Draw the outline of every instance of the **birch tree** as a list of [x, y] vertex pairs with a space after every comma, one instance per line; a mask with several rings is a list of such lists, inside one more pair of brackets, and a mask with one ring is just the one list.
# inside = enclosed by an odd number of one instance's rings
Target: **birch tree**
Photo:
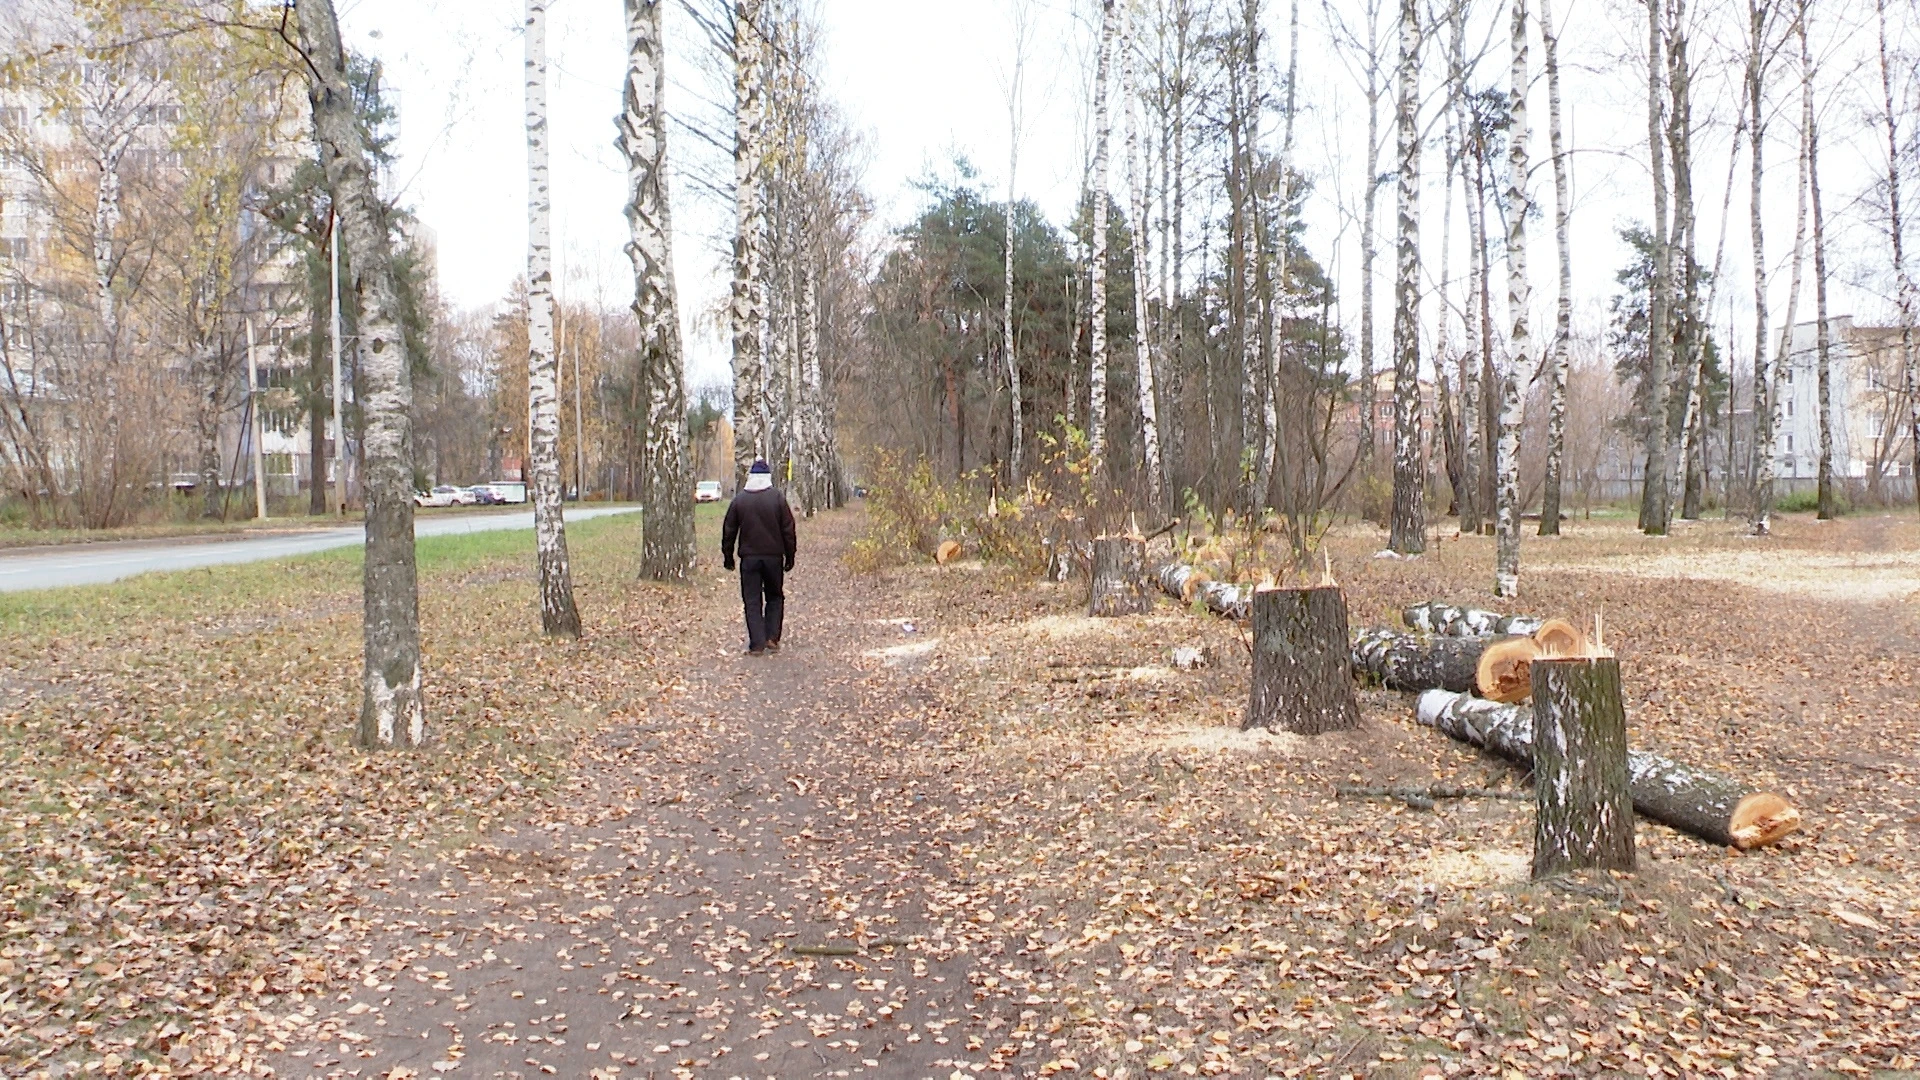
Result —
[[1552, 21], [1551, 0], [1540, 0], [1539, 20], [1549, 101], [1548, 127], [1555, 186], [1555, 233], [1559, 275], [1556, 305], [1556, 325], [1547, 361], [1549, 410], [1540, 535], [1558, 535], [1562, 492], [1572, 300], [1572, 274], [1569, 242], [1571, 205], [1570, 182], [1562, 139], [1561, 116], [1561, 94], [1558, 63], [1559, 30]]
[[1257, 515], [1268, 493], [1261, 485], [1266, 431], [1262, 381], [1259, 377], [1262, 357], [1260, 263], [1264, 249], [1257, 165], [1263, 102], [1259, 74], [1259, 0], [1245, 0], [1242, 10], [1241, 47], [1235, 71], [1240, 91], [1235, 111], [1239, 143], [1234, 152], [1239, 175], [1239, 235], [1236, 240], [1240, 253], [1238, 281], [1241, 303], [1238, 344], [1242, 393], [1241, 405], [1243, 444], [1239, 457], [1243, 489], [1243, 511], [1249, 518]]
[[1530, 131], [1526, 98], [1530, 84], [1526, 0], [1511, 0], [1512, 69], [1509, 96], [1509, 191], [1507, 217], [1508, 306], [1511, 320], [1510, 357], [1503, 384], [1499, 426], [1497, 524], [1495, 594], [1507, 598], [1518, 594], [1521, 529], [1519, 478], [1520, 433], [1524, 421], [1525, 385], [1531, 381], [1532, 349], [1529, 310], [1531, 296], [1527, 265], [1527, 221], [1531, 208], [1528, 181]]
[[1089, 373], [1088, 452], [1090, 469], [1097, 482], [1105, 479], [1107, 392], [1107, 279], [1110, 152], [1109, 147], [1111, 130], [1108, 97], [1111, 62], [1118, 17], [1116, 0], [1101, 0], [1102, 15], [1094, 91], [1095, 144], [1092, 171], [1092, 232], [1089, 256]]
[[1762, 203], [1764, 147], [1767, 118], [1764, 94], [1767, 68], [1774, 52], [1768, 30], [1777, 10], [1773, 0], [1748, 0], [1748, 35], [1745, 74], [1750, 150], [1750, 231], [1754, 263], [1755, 349], [1755, 416], [1754, 476], [1750, 528], [1755, 536], [1769, 535], [1777, 459], [1777, 435], [1782, 413], [1782, 381], [1791, 361], [1787, 351], [1796, 311], [1804, 259], [1806, 167], [1804, 152], [1797, 154], [1796, 223], [1785, 324], [1776, 345], [1768, 321], [1768, 269], [1765, 259]]
[[1419, 0], [1401, 0], [1399, 24], [1400, 46], [1397, 77], [1396, 125], [1398, 134], [1397, 253], [1394, 338], [1395, 364], [1395, 444], [1393, 501], [1389, 548], [1401, 555], [1424, 552], [1424, 474], [1421, 443], [1422, 402], [1419, 386], [1419, 209], [1420, 141], [1417, 123], [1421, 34]]
[[635, 293], [632, 308], [640, 329], [640, 368], [646, 396], [646, 435], [641, 479], [642, 545], [641, 575], [657, 580], [683, 580], [691, 574], [695, 559], [684, 364], [672, 256], [672, 230], [668, 184], [662, 0], [625, 0], [628, 54], [618, 141], [627, 163], [628, 200], [625, 210], [630, 236], [626, 249], [633, 268]]
[[753, 461], [769, 452], [769, 429], [765, 384], [766, 257], [765, 158], [763, 147], [765, 62], [763, 0], [735, 0], [733, 25], [735, 108], [735, 229], [730, 311], [733, 370], [733, 421], [736, 488], [743, 483]]
[[558, 363], [554, 348], [554, 334], [550, 235], [551, 209], [546, 84], [545, 28], [547, 0], [527, 0], [525, 34], [525, 97], [528, 162], [528, 381], [530, 490], [534, 509], [542, 626], [548, 636], [578, 637], [582, 628], [572, 592], [563, 517], [558, 451], [559, 433]]
[[1374, 451], [1377, 404], [1375, 397], [1376, 347], [1374, 317], [1374, 269], [1379, 252], [1377, 218], [1378, 194], [1381, 186], [1379, 172], [1380, 137], [1379, 126], [1380, 101], [1386, 90], [1386, 51], [1379, 39], [1379, 21], [1383, 0], [1362, 0], [1358, 10], [1366, 25], [1359, 33], [1344, 23], [1331, 0], [1323, 0], [1329, 24], [1334, 29], [1336, 44], [1343, 44], [1357, 56], [1358, 76], [1367, 110], [1366, 142], [1363, 151], [1365, 182], [1363, 190], [1360, 243], [1360, 371], [1361, 459], [1370, 460]]
[[[1461, 534], [1480, 533], [1482, 514], [1492, 510], [1482, 501], [1485, 434], [1482, 377], [1491, 329], [1486, 325], [1488, 284], [1486, 206], [1483, 187], [1485, 131], [1467, 84], [1466, 37], [1466, 5], [1464, 0], [1451, 10], [1451, 36], [1448, 79], [1461, 147], [1458, 156], [1447, 163], [1460, 171], [1468, 223], [1469, 261], [1467, 295], [1463, 310], [1465, 345], [1460, 361], [1461, 469], [1456, 499]], [[1470, 178], [1466, 172], [1470, 160], [1475, 171]]]
[[[1131, 18], [1124, 15], [1120, 44], [1128, 185], [1133, 232], [1132, 254], [1136, 385], [1146, 482], [1146, 504], [1156, 510], [1164, 510], [1164, 473], [1157, 408], [1151, 316], [1153, 302], [1148, 247], [1148, 203], [1139, 156], [1139, 126], [1136, 116], [1139, 88], [1136, 76], [1135, 45]], [[1006, 231], [1012, 236], [1011, 216]]]
[[1015, 489], [1021, 485], [1023, 474], [1024, 412], [1018, 344], [1014, 320], [1014, 297], [1015, 205], [1021, 133], [1026, 56], [1032, 33], [1031, 9], [1028, 0], [1012, 0], [1010, 25], [1012, 53], [1007, 85], [1008, 133], [1008, 165], [1003, 246], [1003, 298], [1002, 317], [1003, 347], [1007, 368], [1010, 404], [1009, 482]]
[[352, 286], [361, 314], [355, 347], [363, 389], [364, 432], [365, 552], [363, 586], [363, 693], [357, 740], [365, 747], [418, 747], [425, 741], [413, 527], [410, 364], [406, 342], [401, 330], [391, 251], [361, 133], [332, 0], [304, 0], [296, 6], [299, 42], [306, 61], [315, 139], [326, 174], [329, 192], [342, 220], [341, 237], [352, 254]]
[[1818, 120], [1814, 105], [1814, 68], [1808, 37], [1809, 0], [1800, 0], [1797, 34], [1801, 55], [1804, 138], [1807, 179], [1812, 213], [1816, 312], [1816, 351], [1819, 457], [1817, 469], [1817, 515], [1820, 520], [1830, 520], [1838, 515], [1837, 499], [1834, 491], [1831, 392], [1831, 332], [1828, 308], [1828, 273], [1825, 238], [1825, 226], [1818, 166]]
[[1668, 414], [1671, 344], [1668, 309], [1671, 284], [1670, 253], [1668, 243], [1668, 182], [1665, 144], [1663, 87], [1666, 77], [1663, 62], [1665, 32], [1662, 0], [1648, 0], [1648, 110], [1649, 148], [1653, 188], [1652, 269], [1649, 305], [1649, 395], [1651, 421], [1646, 438], [1640, 526], [1648, 535], [1666, 535], [1670, 510], [1668, 472], [1670, 430], [1666, 419]]
[[1917, 370], [1913, 339], [1916, 313], [1916, 290], [1904, 260], [1904, 222], [1901, 198], [1901, 165], [1903, 158], [1900, 126], [1893, 86], [1893, 67], [1889, 58], [1886, 0], [1876, 0], [1878, 36], [1878, 54], [1884, 110], [1881, 118], [1887, 129], [1887, 225], [1896, 284], [1896, 299], [1899, 322], [1903, 388], [1909, 411], [1908, 419], [1916, 499], [1920, 501], [1920, 374]]

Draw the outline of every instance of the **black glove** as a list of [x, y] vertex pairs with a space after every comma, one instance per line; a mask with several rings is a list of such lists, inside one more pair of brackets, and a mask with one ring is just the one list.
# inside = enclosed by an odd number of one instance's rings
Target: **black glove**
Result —
[[732, 555], [723, 555], [723, 570], [730, 572], [735, 569], [735, 561]]
[[794, 556], [790, 554], [783, 556], [783, 572], [791, 572], [794, 567]]

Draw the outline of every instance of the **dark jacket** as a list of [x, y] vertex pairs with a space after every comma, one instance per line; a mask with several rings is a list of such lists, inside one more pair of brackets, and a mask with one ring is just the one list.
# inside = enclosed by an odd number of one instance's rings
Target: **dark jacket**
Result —
[[797, 546], [795, 519], [783, 494], [776, 488], [771, 487], [758, 491], [742, 491], [733, 498], [724, 517], [721, 545], [723, 558], [731, 561], [737, 546], [740, 557], [779, 557], [789, 562], [794, 558]]

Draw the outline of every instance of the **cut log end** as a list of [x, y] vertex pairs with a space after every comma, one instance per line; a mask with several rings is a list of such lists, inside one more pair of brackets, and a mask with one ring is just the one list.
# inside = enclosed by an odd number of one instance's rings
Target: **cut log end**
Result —
[[963, 548], [959, 542], [952, 540], [947, 540], [940, 543], [937, 548], [935, 554], [936, 564], [945, 565], [954, 561], [961, 555]]
[[1768, 845], [1798, 830], [1801, 824], [1800, 811], [1777, 794], [1761, 792], [1748, 795], [1740, 800], [1733, 811], [1729, 824], [1729, 832], [1737, 849], [1746, 850]]
[[1531, 637], [1513, 637], [1490, 643], [1481, 654], [1476, 673], [1476, 687], [1480, 696], [1493, 701], [1509, 704], [1527, 701], [1532, 692], [1531, 666], [1541, 655], [1541, 649]]
[[1588, 654], [1587, 638], [1573, 624], [1564, 619], [1554, 618], [1544, 621], [1532, 637], [1543, 658], [1562, 658], [1583, 656]]

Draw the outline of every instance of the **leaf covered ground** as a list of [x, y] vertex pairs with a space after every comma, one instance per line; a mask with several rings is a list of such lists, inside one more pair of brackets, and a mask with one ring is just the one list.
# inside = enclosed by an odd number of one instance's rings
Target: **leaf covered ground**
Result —
[[[599, 520], [571, 530], [588, 636], [576, 645], [538, 640], [527, 539], [422, 545], [430, 696], [441, 744], [426, 755], [366, 755], [347, 746], [358, 651], [357, 561], [341, 555], [5, 601], [0, 707], [6, 876], [0, 958], [0, 1069], [10, 1074], [373, 1076], [938, 1076], [1906, 1075], [1920, 1065], [1920, 752], [1914, 748], [1920, 533], [1910, 519], [1786, 520], [1768, 542], [1708, 524], [1661, 542], [1595, 524], [1526, 548], [1525, 610], [1605, 620], [1626, 671], [1633, 742], [1769, 783], [1800, 805], [1808, 827], [1772, 850], [1736, 856], [1642, 822], [1637, 875], [1529, 884], [1530, 802], [1474, 798], [1427, 811], [1335, 794], [1336, 785], [1445, 782], [1526, 792], [1519, 773], [1415, 725], [1401, 695], [1364, 690], [1361, 731], [1312, 740], [1237, 731], [1249, 673], [1239, 629], [1168, 602], [1148, 617], [1089, 621], [1080, 587], [1037, 585], [976, 564], [851, 576], [836, 561], [861, 525], [846, 513], [805, 523], [786, 652], [764, 661], [739, 658], [731, 583], [709, 566], [685, 589], [636, 584], [633, 524]], [[1372, 560], [1379, 536], [1352, 528], [1330, 544], [1357, 623], [1388, 623], [1399, 605], [1435, 596], [1485, 603], [1491, 539], [1448, 540], [1419, 561]], [[1175, 671], [1176, 646], [1204, 647], [1209, 666]]]

